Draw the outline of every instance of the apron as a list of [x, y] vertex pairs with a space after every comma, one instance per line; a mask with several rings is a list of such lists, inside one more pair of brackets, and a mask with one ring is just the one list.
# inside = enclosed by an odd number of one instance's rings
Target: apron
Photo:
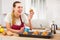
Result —
[[20, 18], [21, 23], [22, 24], [18, 25], [15, 24], [11, 26], [12, 29], [19, 30], [23, 27], [24, 27], [24, 23], [22, 21], [21, 15]]

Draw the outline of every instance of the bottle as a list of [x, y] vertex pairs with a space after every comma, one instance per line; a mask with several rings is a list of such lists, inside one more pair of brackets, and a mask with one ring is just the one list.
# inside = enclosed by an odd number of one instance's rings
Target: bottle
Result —
[[55, 26], [54, 21], [52, 21], [51, 29], [51, 33], [57, 34], [56, 33], [56, 24]]
[[40, 24], [41, 30], [42, 28], [42, 24]]
[[56, 31], [58, 28], [57, 23], [56, 25], [55, 23], [56, 27]]

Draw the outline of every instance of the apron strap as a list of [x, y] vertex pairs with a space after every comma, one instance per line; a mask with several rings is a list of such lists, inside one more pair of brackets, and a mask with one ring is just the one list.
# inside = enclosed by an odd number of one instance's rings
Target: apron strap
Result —
[[24, 26], [24, 24], [22, 20], [21, 15], [20, 17], [21, 25]]
[[23, 23], [22, 20], [21, 15], [20, 18], [21, 23]]

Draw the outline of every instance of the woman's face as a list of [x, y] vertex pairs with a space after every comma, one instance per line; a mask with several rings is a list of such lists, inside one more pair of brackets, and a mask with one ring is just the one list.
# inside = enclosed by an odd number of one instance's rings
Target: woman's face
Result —
[[16, 15], [20, 16], [23, 10], [23, 8], [21, 4], [22, 3], [17, 3], [14, 5], [16, 5], [13, 9]]

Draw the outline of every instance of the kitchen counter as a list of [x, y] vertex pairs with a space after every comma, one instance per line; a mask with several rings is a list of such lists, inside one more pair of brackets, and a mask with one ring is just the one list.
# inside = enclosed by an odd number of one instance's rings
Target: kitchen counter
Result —
[[[37, 38], [25, 37], [21, 37], [14, 35], [16, 36], [6, 36], [8, 35], [5, 36], [1, 34], [0, 35], [0, 40], [60, 40], [60, 30], [57, 30], [57, 34], [54, 34], [54, 37], [50, 39], [41, 38]], [[41, 31], [38, 29], [33, 29], [36, 30]]]
[[55, 33], [54, 38], [49, 39], [39, 38], [34, 38], [26, 37], [22, 37], [10, 36], [6, 36], [0, 35], [0, 40], [60, 40], [60, 34], [56, 34]]
[[40, 38], [35, 38], [25, 37], [13, 36], [6, 36], [8, 35], [5, 36], [1, 34], [0, 35], [0, 40], [60, 40], [60, 34], [58, 33], [53, 35], [55, 36], [54, 37], [50, 39]]

